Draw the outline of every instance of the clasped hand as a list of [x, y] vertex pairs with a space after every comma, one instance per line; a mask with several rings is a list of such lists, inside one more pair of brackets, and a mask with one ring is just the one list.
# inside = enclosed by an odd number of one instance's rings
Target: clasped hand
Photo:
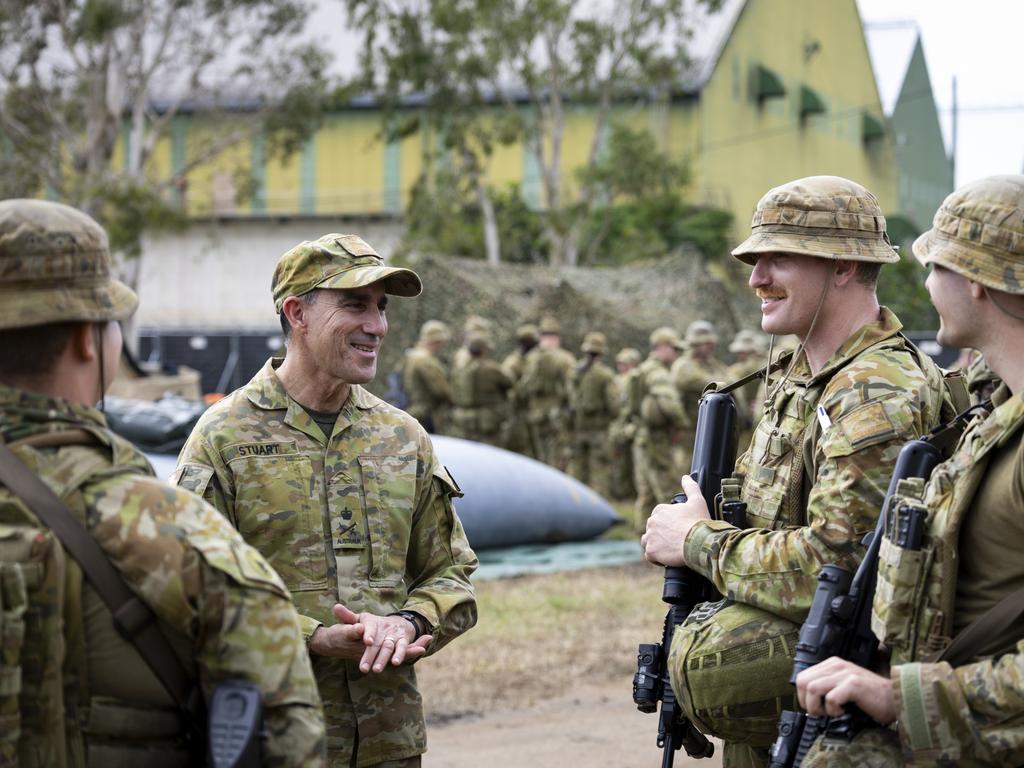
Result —
[[687, 475], [681, 478], [681, 486], [688, 500], [681, 504], [660, 504], [654, 508], [647, 523], [646, 532], [641, 539], [645, 559], [652, 563], [669, 567], [685, 566], [684, 545], [685, 539], [693, 525], [700, 521], [710, 518], [706, 501], [703, 497], [699, 485]]
[[357, 614], [340, 604], [336, 604], [332, 610], [339, 623], [329, 626], [318, 627], [311, 638], [310, 649], [313, 654], [359, 660], [360, 671], [364, 673], [383, 671], [387, 665], [398, 666], [406, 662], [410, 662], [424, 655], [433, 637], [429, 635], [415, 636], [416, 630], [411, 622], [400, 616], [380, 616], [366, 612]]

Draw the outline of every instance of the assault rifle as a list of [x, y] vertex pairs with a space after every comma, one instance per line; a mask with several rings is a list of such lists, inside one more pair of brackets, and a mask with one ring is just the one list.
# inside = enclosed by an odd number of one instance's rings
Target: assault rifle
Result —
[[[808, 616], [801, 629], [795, 652], [794, 669], [789, 682], [794, 683], [800, 672], [835, 655], [867, 669], [874, 669], [878, 663], [879, 643], [870, 626], [881, 542], [887, 526], [899, 546], [909, 549], [921, 549], [924, 521], [923, 510], [904, 504], [894, 510], [890, 508], [900, 480], [912, 478], [928, 479], [932, 471], [942, 460], [942, 445], [929, 437], [910, 441], [900, 451], [875, 530], [866, 537], [867, 551], [855, 573], [835, 565], [824, 565], [819, 572], [817, 587]], [[822, 734], [851, 738], [873, 721], [852, 703], [842, 717], [810, 716], [805, 713], [786, 711], [780, 716], [777, 738], [770, 750], [769, 768], [798, 768], [815, 740]]]
[[[672, 768], [676, 751], [683, 747], [691, 757], [706, 758], [713, 756], [714, 746], [681, 712], [668, 679], [667, 660], [674, 631], [686, 618], [696, 605], [721, 597], [714, 585], [693, 571], [683, 567], [667, 567], [665, 573], [662, 600], [670, 606], [665, 619], [661, 643], [640, 644], [633, 686], [633, 700], [641, 712], [654, 713], [660, 703], [657, 744], [663, 751], [662, 768]], [[690, 477], [699, 485], [713, 515], [723, 479], [731, 476], [735, 460], [736, 425], [737, 413], [734, 399], [728, 394], [710, 392], [703, 397], [699, 407]], [[723, 512], [722, 517], [737, 526], [744, 526], [742, 505], [732, 504]], [[687, 500], [685, 494], [680, 493], [672, 498], [672, 503], [682, 503]]]

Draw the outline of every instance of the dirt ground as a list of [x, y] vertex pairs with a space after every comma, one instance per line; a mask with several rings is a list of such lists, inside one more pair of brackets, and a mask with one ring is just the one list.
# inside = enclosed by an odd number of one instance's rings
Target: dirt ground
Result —
[[[478, 583], [477, 593], [480, 618], [476, 627], [447, 648], [417, 664], [417, 674], [425, 702], [428, 730], [428, 752], [424, 758], [424, 768], [519, 768], [559, 768], [576, 765], [589, 768], [657, 768], [662, 756], [656, 745], [657, 716], [638, 713], [632, 701], [632, 682], [638, 643], [658, 641], [666, 607], [660, 600], [663, 571], [641, 562], [632, 565]], [[695, 762], [679, 751], [674, 765], [720, 766], [720, 757]]]

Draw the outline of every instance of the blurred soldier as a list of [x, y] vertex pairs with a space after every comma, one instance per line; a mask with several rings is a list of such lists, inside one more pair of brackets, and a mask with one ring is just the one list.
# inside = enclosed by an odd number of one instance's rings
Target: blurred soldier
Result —
[[1024, 400], [1024, 359], [1019, 352], [1024, 342], [1024, 175], [990, 177], [967, 185], [947, 197], [934, 218], [933, 228], [914, 241], [913, 254], [932, 270], [925, 283], [942, 320], [937, 340], [945, 346], [969, 346], [980, 350], [1003, 382], [992, 396], [993, 412], [972, 422], [952, 457], [934, 471], [929, 482], [902, 483], [900, 505], [926, 510], [923, 543], [912, 551], [887, 534], [883, 540], [871, 628], [891, 650], [891, 663], [879, 674], [833, 658], [803, 672], [796, 681], [801, 703], [813, 714], [839, 715], [853, 703], [882, 726], [861, 731], [852, 741], [820, 740], [804, 761], [805, 766], [873, 767], [906, 765], [1017, 766], [1024, 764], [1024, 635], [1020, 618], [1024, 605]]
[[586, 333], [581, 349], [585, 356], [576, 367], [571, 394], [571, 410], [573, 415], [574, 445], [570, 466], [572, 475], [606, 497], [609, 493], [609, 427], [618, 412], [619, 398], [615, 383], [615, 373], [600, 361], [607, 348], [606, 336], [599, 332]]
[[[947, 402], [942, 372], [901, 334], [899, 319], [876, 301], [876, 281], [882, 264], [899, 260], [885, 233], [885, 220], [875, 196], [858, 184], [835, 176], [800, 179], [769, 191], [757, 204], [750, 237], [732, 253], [754, 267], [749, 282], [761, 299], [762, 328], [772, 334], [796, 334], [803, 344], [769, 388], [768, 401], [748, 451], [737, 460], [735, 481], [722, 484], [727, 500], [746, 502], [746, 528], [708, 519], [707, 504], [691, 479], [684, 479], [687, 504], [660, 506], [651, 516], [645, 541], [647, 558], [665, 565], [686, 565], [712, 581], [727, 600], [700, 606], [674, 637], [670, 667], [673, 688], [689, 717], [725, 741], [725, 766], [765, 764], [780, 709], [793, 704], [792, 651], [816, 588], [816, 576], [823, 562], [854, 569], [863, 555], [862, 537], [873, 529], [898, 451], [908, 441], [925, 433], [955, 412]], [[714, 659], [729, 661], [713, 669]]]
[[452, 402], [452, 392], [448, 373], [443, 362], [439, 358], [440, 352], [450, 340], [450, 331], [445, 323], [435, 320], [427, 320], [421, 328], [417, 345], [406, 351], [402, 372], [404, 389], [409, 400], [408, 413], [416, 418], [429, 433], [443, 434], [447, 415]]
[[610, 492], [613, 498], [617, 500], [635, 498], [634, 471], [632, 456], [632, 447], [637, 427], [628, 417], [626, 402], [627, 381], [631, 372], [639, 365], [642, 359], [639, 351], [631, 347], [621, 349], [616, 356], [616, 367], [618, 372], [615, 378], [615, 385], [618, 398], [618, 415], [609, 427], [610, 474]]
[[[728, 349], [736, 358], [735, 362], [727, 368], [726, 380], [730, 382], [737, 381], [764, 368], [767, 363], [767, 347], [759, 333], [743, 328], [737, 333]], [[748, 383], [732, 391], [737, 404], [738, 414], [738, 428], [737, 451], [744, 451], [749, 445], [753, 432], [753, 426], [760, 417], [764, 395], [763, 379], [756, 378]]]
[[650, 334], [651, 355], [631, 375], [627, 383], [626, 406], [630, 413], [630, 418], [637, 426], [633, 452], [634, 480], [637, 491], [636, 518], [637, 532], [643, 533], [653, 504], [669, 500], [677, 491], [681, 470], [673, 457], [680, 432], [690, 426], [670, 374], [671, 367], [685, 347], [675, 331], [668, 327], [660, 327]]
[[575, 360], [569, 352], [561, 348], [561, 326], [554, 317], [546, 317], [541, 320], [539, 345], [525, 357], [523, 373], [518, 386], [518, 392], [525, 397], [527, 404], [527, 416], [534, 456], [545, 463], [565, 470], [568, 462], [568, 452], [571, 445], [569, 410], [569, 393]]
[[463, 343], [456, 351], [452, 359], [452, 375], [470, 362], [472, 355], [469, 349], [470, 337], [481, 334], [490, 338], [492, 330], [492, 324], [490, 320], [474, 314], [467, 317], [463, 327]]
[[528, 399], [520, 384], [525, 364], [525, 359], [529, 352], [536, 347], [539, 341], [539, 332], [535, 324], [522, 324], [516, 330], [517, 348], [506, 356], [502, 363], [502, 369], [514, 385], [510, 395], [511, 407], [503, 441], [506, 448], [534, 457], [529, 427], [527, 420]]
[[705, 387], [711, 381], [724, 381], [728, 376], [727, 368], [715, 355], [718, 337], [711, 323], [698, 319], [688, 326], [685, 338], [687, 350], [673, 365], [671, 372], [673, 381], [680, 393], [680, 401], [686, 414], [688, 426], [679, 433], [680, 451], [678, 465], [685, 471], [689, 471], [700, 398]]
[[299, 610], [327, 720], [331, 766], [418, 766], [426, 745], [422, 704], [411, 662], [443, 646], [476, 623], [476, 605], [470, 577], [477, 563], [450, 500], [461, 491], [435, 456], [429, 436], [412, 417], [375, 397], [361, 386], [375, 377], [379, 352], [387, 330], [387, 295], [418, 296], [422, 283], [413, 271], [388, 266], [366, 242], [354, 235], [331, 234], [298, 245], [281, 256], [273, 275], [272, 292], [288, 348], [284, 359], [271, 358], [249, 383], [207, 410], [179, 456], [178, 481], [211, 501], [279, 571]]
[[453, 418], [456, 436], [501, 447], [509, 411], [509, 393], [512, 387], [512, 382], [499, 365], [489, 357], [492, 347], [490, 337], [484, 332], [474, 331], [467, 338], [467, 349], [471, 356], [469, 362], [454, 373], [453, 387], [455, 403]]
[[[218, 512], [192, 494], [158, 481], [143, 454], [108, 428], [103, 414], [94, 407], [115, 375], [123, 347], [119, 322], [133, 314], [138, 297], [112, 275], [106, 234], [95, 221], [69, 206], [34, 200], [0, 201], [0, 443], [5, 443], [4, 474], [29, 471], [59, 497], [65, 508], [52, 511], [75, 520], [81, 539], [72, 531], [56, 536], [43, 520], [45, 505], [0, 485], [0, 586], [3, 650], [0, 660], [0, 764], [30, 766], [137, 765], [188, 766], [205, 764], [205, 744], [186, 741], [203, 708], [202, 700], [188, 713], [146, 662], [154, 662], [167, 680], [180, 671], [183, 695], [196, 687], [207, 701], [218, 685], [234, 678], [258, 686], [264, 706], [263, 764], [277, 766], [324, 765], [324, 718], [297, 617], [284, 584], [258, 552], [243, 541]], [[97, 563], [113, 566], [115, 578], [142, 603], [124, 603], [115, 620], [106, 601], [121, 598], [83, 578], [83, 567], [68, 542], [99, 545]], [[166, 655], [141, 650], [128, 638], [155, 617], [167, 642]]]
[[966, 384], [973, 404], [980, 404], [990, 399], [993, 393], [1002, 383], [999, 378], [988, 365], [983, 354], [975, 350], [966, 370]]

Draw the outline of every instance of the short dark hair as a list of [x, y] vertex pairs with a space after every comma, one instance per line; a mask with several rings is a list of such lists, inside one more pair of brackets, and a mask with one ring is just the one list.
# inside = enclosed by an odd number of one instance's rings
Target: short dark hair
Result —
[[883, 263], [879, 262], [872, 262], [858, 261], [856, 264], [856, 272], [855, 277], [858, 283], [864, 286], [873, 288], [877, 286], [879, 276]]
[[[279, 314], [280, 322], [285, 342], [290, 339], [292, 332], [292, 328], [283, 310]], [[319, 292], [319, 289], [314, 289], [296, 297], [307, 307], [314, 303]]]
[[34, 326], [0, 330], [0, 379], [11, 380], [43, 376], [51, 372], [70, 341], [73, 334], [83, 321], [64, 321]]

